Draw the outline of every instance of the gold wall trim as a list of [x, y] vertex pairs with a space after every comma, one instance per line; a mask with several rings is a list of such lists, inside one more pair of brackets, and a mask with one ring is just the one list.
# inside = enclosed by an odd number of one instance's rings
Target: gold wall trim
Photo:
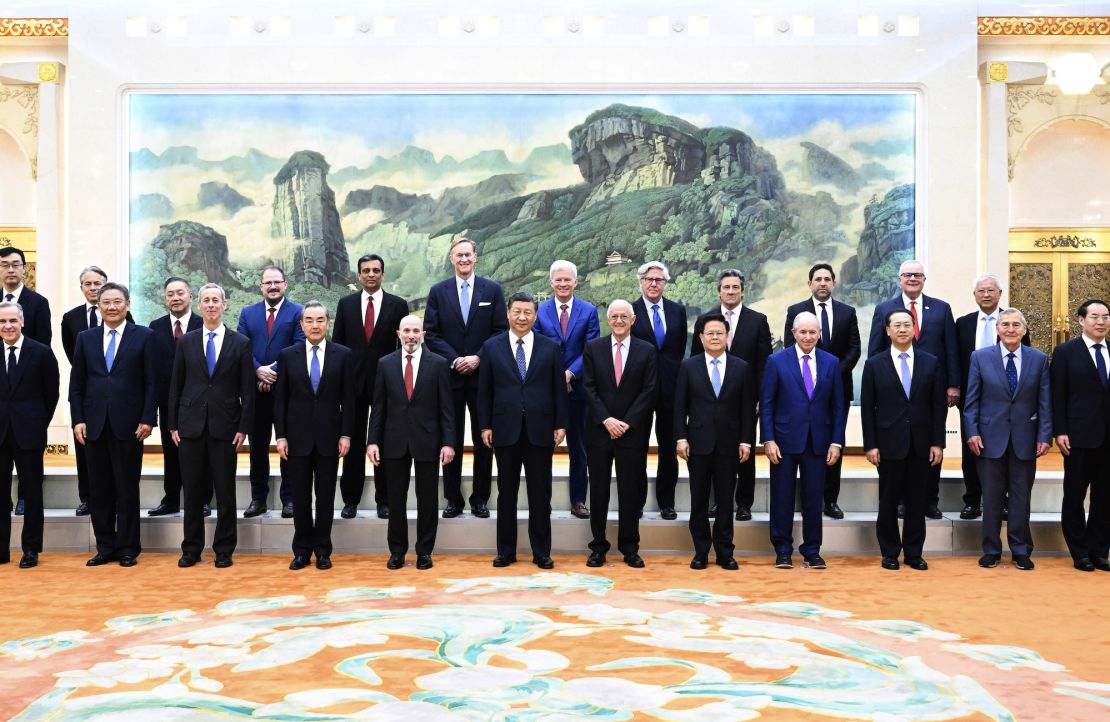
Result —
[[1110, 253], [1110, 228], [1089, 228], [1055, 227], [1053, 228], [1019, 228], [1011, 229], [1009, 235], [1009, 251], [1014, 252], [1073, 252], [1078, 253], [1089, 252]]
[[69, 454], [69, 444], [50, 444], [46, 446], [45, 455], [60, 455], [64, 456]]
[[69, 35], [68, 18], [0, 18], [0, 37], [64, 37]]
[[979, 16], [978, 21], [978, 36], [1110, 36], [1110, 16]]

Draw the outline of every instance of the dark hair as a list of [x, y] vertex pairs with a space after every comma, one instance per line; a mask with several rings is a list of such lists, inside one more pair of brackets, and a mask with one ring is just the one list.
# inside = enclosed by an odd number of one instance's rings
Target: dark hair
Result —
[[738, 269], [730, 268], [731, 269], [726, 269], [719, 274], [717, 281], [717, 289], [719, 292], [724, 279], [731, 277], [740, 279], [741, 289], [744, 290], [745, 284], [745, 278], [743, 272]]
[[1100, 304], [1109, 309], [1110, 307], [1105, 301], [1098, 299], [1089, 299], [1079, 306], [1077, 313], [1078, 318], [1086, 318], [1090, 305]]
[[831, 265], [827, 263], [822, 262], [813, 265], [809, 271], [808, 277], [811, 282], [816, 272], [820, 270], [828, 270], [833, 280], [836, 281], [836, 275]]
[[729, 324], [724, 315], [720, 313], [708, 313], [702, 316], [702, 332], [704, 332], [705, 327], [711, 322], [720, 322], [726, 327], [726, 333], [729, 329]]
[[15, 254], [19, 255], [22, 263], [26, 265], [26, 260], [24, 252], [19, 248], [12, 246], [0, 248], [0, 258]]
[[167, 278], [163, 286], [163, 290], [167, 289], [170, 284], [178, 282], [185, 284], [190, 293], [192, 293], [192, 289], [191, 285], [187, 279], [177, 276], [172, 276]]
[[379, 255], [375, 253], [368, 253], [370, 254], [365, 254], [359, 258], [356, 264], [356, 271], [360, 273], [362, 264], [374, 261], [380, 262], [382, 272], [384, 273], [385, 267], [384, 259]]
[[884, 327], [889, 327], [891, 318], [895, 315], [903, 313], [913, 318], [913, 314], [907, 309], [903, 308], [895, 308], [890, 311], [885, 315], [884, 320]]
[[261, 270], [260, 275], [260, 279], [268, 271], [273, 270], [278, 271], [281, 275], [281, 280], [286, 281], [285, 273], [283, 269], [275, 265], [267, 265]]
[[113, 290], [119, 291], [123, 294], [125, 301], [129, 302], [130, 298], [129, 289], [123, 284], [115, 282], [107, 282], [100, 287], [97, 296], [97, 301], [99, 302], [105, 292]]
[[538, 312], [538, 303], [535, 298], [531, 293], [524, 291], [518, 291], [510, 296], [507, 303], [507, 307], [511, 308], [512, 304], [516, 302], [531, 303]]

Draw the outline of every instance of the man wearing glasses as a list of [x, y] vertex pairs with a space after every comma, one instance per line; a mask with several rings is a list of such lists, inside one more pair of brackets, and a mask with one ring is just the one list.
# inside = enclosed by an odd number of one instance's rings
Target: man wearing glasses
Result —
[[[928, 353], [938, 358], [940, 376], [946, 382], [946, 402], [949, 407], [956, 405], [960, 398], [960, 369], [955, 324], [950, 305], [944, 301], [922, 294], [926, 278], [924, 266], [918, 261], [910, 259], [902, 263], [899, 272], [900, 294], [877, 305], [873, 315], [868, 348], [868, 358], [890, 348], [890, 340], [885, 331], [887, 314], [896, 309], [909, 310], [913, 324], [914, 348]], [[940, 465], [932, 466], [926, 493], [925, 516], [930, 519], [942, 519], [942, 514], [938, 508]]]
[[663, 297], [670, 275], [665, 265], [657, 260], [641, 265], [637, 272], [642, 294], [633, 304], [634, 321], [631, 332], [632, 336], [650, 343], [656, 349], [657, 387], [658, 393], [654, 411], [657, 448], [656, 498], [662, 519], [676, 520], [675, 495], [678, 467], [673, 429], [675, 384], [687, 344], [687, 314], [684, 306]]

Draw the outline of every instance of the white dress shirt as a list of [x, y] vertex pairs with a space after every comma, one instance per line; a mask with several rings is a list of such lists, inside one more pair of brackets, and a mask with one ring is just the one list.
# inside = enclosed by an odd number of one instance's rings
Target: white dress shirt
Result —
[[518, 337], [511, 329], [508, 335], [511, 355], [515, 364], [517, 349], [517, 340], [524, 340], [524, 351], [526, 370], [530, 365], [530, 361], [534, 339], [534, 331], [529, 331], [524, 337]]
[[15, 348], [16, 363], [18, 364], [23, 348], [24, 336], [21, 334], [12, 344], [4, 343], [3, 353], [3, 357], [0, 361], [6, 370], [7, 367], [9, 354], [11, 348]]
[[109, 328], [106, 324], [102, 324], [103, 333], [102, 340], [102, 351], [106, 356], [111, 339], [110, 331], [116, 330], [116, 349], [118, 353], [123, 333], [128, 323], [126, 319], [115, 329]]
[[180, 323], [182, 332], [183, 334], [189, 332], [189, 324], [193, 315], [192, 310], [187, 310], [185, 314], [179, 317], [171, 313], [169, 314], [171, 335], [176, 332], [176, 324]]
[[[324, 366], [327, 340], [323, 338], [317, 345], [319, 349], [317, 353], [317, 357], [319, 361], [321, 376], [322, 377]], [[313, 354], [313, 344], [306, 339], [306, 368], [311, 379], [311, 370]]]
[[657, 304], [650, 301], [645, 297], [641, 297], [644, 303], [646, 308], [649, 323], [654, 333], [655, 324], [654, 313], [652, 309], [654, 305], [659, 305], [659, 314], [660, 322], [663, 328], [664, 336], [666, 332], [665, 310], [663, 297], [660, 298]]
[[[997, 322], [1001, 309], [996, 308], [992, 314], [986, 314], [981, 310], [977, 314], [976, 336], [974, 343], [976, 349], [988, 347], [997, 343]], [[989, 343], [982, 343], [984, 328], [989, 323], [990, 328]], [[992, 320], [987, 321], [988, 317]]]
[[[923, 299], [925, 294], [920, 294], [917, 299], [912, 299], [916, 302], [914, 308], [917, 315], [919, 333], [924, 325], [924, 313], [925, 307]], [[911, 299], [903, 293], [902, 298], [904, 307], [907, 311], [910, 310]]]
[[627, 336], [622, 340], [613, 335], [611, 338], [611, 351], [615, 370], [617, 369], [616, 352], [618, 344], [622, 344], [621, 349], [621, 366], [619, 370], [622, 375], [627, 364], [631, 335]]
[[820, 301], [817, 297], [812, 297], [812, 301], [814, 309], [813, 311], [817, 318], [818, 322], [818, 328], [821, 329], [821, 304], [823, 303], [828, 316], [829, 338], [824, 338], [822, 333], [822, 339], [826, 344], [831, 341], [832, 331], [834, 323], [833, 310], [833, 301], [831, 295], [827, 301]]
[[727, 352], [722, 353], [719, 357], [714, 357], [707, 350], [704, 354], [708, 376], [711, 380], [714, 366], [713, 362], [716, 361], [718, 362], [717, 366], [719, 370], [720, 377], [723, 385], [725, 374]]
[[[896, 372], [901, 380], [901, 360], [900, 356], [903, 352], [898, 350], [892, 343], [890, 350], [890, 354], [892, 358]], [[914, 365], [914, 348], [912, 344], [905, 352], [909, 355], [906, 360], [910, 370], [912, 380]]]
[[[1097, 362], [1094, 357], [1096, 352], [1093, 347], [1097, 342], [1092, 339], [1085, 334], [1082, 334], [1082, 338], [1088, 349], [1092, 362], [1096, 364], [1097, 370]], [[1102, 347], [1099, 352], [1101, 353], [1106, 368], [1110, 371], [1110, 352], [1108, 352], [1107, 344], [1109, 339], [1104, 339], [1101, 343]]]
[[817, 376], [817, 366], [816, 362], [817, 350], [816, 346], [807, 354], [803, 351], [800, 344], [795, 343], [793, 347], [795, 348], [799, 369], [804, 380], [804, 373], [805, 363], [802, 356], [808, 355], [811, 374], [813, 379], [814, 389], [816, 388]]
[[726, 349], [731, 348], [732, 342], [735, 334], [736, 328], [743, 306], [742, 302], [732, 309], [727, 308], [722, 304], [720, 307], [720, 313], [725, 317], [728, 328], [728, 339]]
[[455, 277], [457, 297], [461, 308], [462, 290], [462, 286], [464, 282], [468, 283], [468, 289], [471, 302], [474, 298], [475, 282], [475, 276], [473, 273], [468, 279], [464, 279], [456, 275]]
[[210, 329], [206, 326], [202, 326], [202, 351], [206, 356], [207, 352], [207, 346], [209, 338], [209, 333], [214, 332], [216, 334], [213, 338], [215, 349], [216, 359], [219, 359], [226, 329], [225, 325], [221, 324], [215, 329]]
[[[25, 286], [22, 282], [14, 291], [3, 290], [2, 300], [19, 303], [21, 294]], [[9, 294], [11, 295], [11, 299], [8, 298]]]
[[[1014, 352], [1014, 361], [1019, 381], [1021, 377], [1022, 355], [1022, 345], [1019, 341], [1017, 348]], [[1004, 372], [1008, 359], [1008, 354], [1011, 353], [1001, 342], [997, 342], [997, 347], [1000, 351], [1002, 364]]]
[[95, 310], [96, 314], [97, 324], [102, 326], [102, 319], [97, 305], [86, 302], [85, 305], [85, 310], [84, 314], [86, 321], [89, 317], [90, 310]]
[[[413, 381], [414, 388], [418, 376], [421, 357], [422, 357], [422, 344], [418, 344], [416, 349], [412, 355]], [[408, 359], [408, 354], [402, 345], [401, 352], [401, 370], [403, 379]], [[515, 356], [515, 348], [514, 353]]]
[[[573, 309], [574, 296], [572, 295], [565, 303], [568, 316], [568, 326], [569, 324], [569, 319], [572, 313]], [[557, 319], [561, 318], [563, 302], [556, 298], [554, 300], [556, 315]]]
[[382, 303], [384, 292], [380, 289], [372, 294], [367, 293], [364, 289], [361, 293], [361, 318], [365, 321], [366, 315], [367, 305], [370, 298], [373, 298], [374, 306], [374, 312], [375, 326], [380, 315], [382, 307]]

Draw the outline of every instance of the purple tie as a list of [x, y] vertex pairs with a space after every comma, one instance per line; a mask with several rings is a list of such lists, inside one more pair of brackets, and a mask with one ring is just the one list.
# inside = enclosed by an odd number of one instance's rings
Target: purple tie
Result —
[[809, 364], [810, 358], [808, 354], [802, 356], [803, 364], [803, 380], [808, 399], [812, 399], [814, 394], [814, 380], [812, 370]]

